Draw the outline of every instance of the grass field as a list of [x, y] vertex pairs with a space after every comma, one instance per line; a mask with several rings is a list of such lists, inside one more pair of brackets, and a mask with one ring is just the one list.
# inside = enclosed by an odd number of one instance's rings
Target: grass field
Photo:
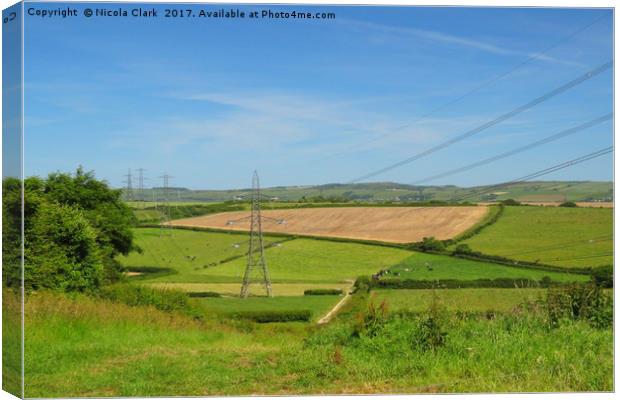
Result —
[[523, 302], [536, 300], [547, 295], [545, 289], [508, 289], [486, 288], [476, 288], [474, 289], [451, 289], [431, 290], [381, 289], [373, 290], [371, 297], [376, 304], [386, 300], [389, 311], [397, 311], [404, 310], [417, 312], [426, 311], [434, 301], [449, 311], [464, 311], [481, 312], [490, 311], [503, 312], [510, 311]]
[[546, 275], [555, 281], [563, 282], [578, 281], [585, 281], [590, 278], [586, 275], [582, 275], [559, 272], [507, 266], [486, 262], [475, 261], [447, 256], [442, 256], [423, 253], [415, 253], [389, 269], [390, 273], [385, 277], [397, 277], [401, 279], [429, 280], [442, 279], [454, 279], [465, 280], [502, 278], [525, 279], [539, 280]]
[[[165, 313], [146, 307], [134, 307], [93, 299], [83, 295], [67, 296], [42, 292], [30, 297], [26, 304], [26, 397], [93, 397], [166, 396], [331, 394], [463, 392], [613, 391], [613, 333], [611, 329], [598, 330], [581, 323], [570, 323], [553, 330], [531, 318], [501, 317], [491, 320], [452, 320], [444, 327], [447, 343], [433, 351], [424, 351], [412, 345], [410, 334], [415, 331], [416, 321], [397, 320], [383, 326], [376, 337], [353, 337], [347, 324], [337, 322], [318, 329], [297, 323], [276, 324], [228, 323], [213, 321], [198, 322], [180, 315]], [[20, 305], [9, 296], [3, 296], [4, 310], [18, 310]], [[18, 347], [17, 338], [9, 336], [3, 346]], [[5, 326], [17, 314], [9, 312], [2, 314]]]
[[463, 242], [469, 245], [472, 249], [486, 254], [503, 256], [514, 259], [567, 267], [586, 267], [612, 264], [613, 260], [613, 209], [603, 208], [571, 208], [526, 206], [528, 207], [506, 207], [504, 213], [496, 223], [486, 228], [479, 234]]
[[[177, 274], [165, 280], [195, 275], [200, 271], [221, 261], [237, 256], [243, 256], [247, 251], [247, 244], [248, 236], [243, 234], [227, 233], [207, 233], [184, 230], [166, 230], [162, 236], [160, 228], [140, 228], [134, 230], [137, 245], [142, 249], [142, 253], [132, 252], [128, 257], [119, 257], [119, 261], [131, 271], [140, 270], [145, 267], [160, 268], [172, 268]], [[264, 241], [266, 245], [283, 239], [266, 237]]]

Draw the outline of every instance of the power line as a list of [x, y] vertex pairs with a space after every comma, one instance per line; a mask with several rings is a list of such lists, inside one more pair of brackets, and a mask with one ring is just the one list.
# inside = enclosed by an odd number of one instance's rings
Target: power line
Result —
[[494, 119], [438, 145], [400, 161], [352, 180], [347, 183], [356, 183], [392, 170], [420, 159], [468, 138], [526, 111], [558, 95], [563, 93], [576, 86], [596, 76], [610, 68], [614, 62], [609, 61], [566, 83], [549, 92], [530, 101]]
[[607, 154], [613, 152], [613, 146], [608, 147], [576, 158], [530, 174], [507, 182], [485, 187], [480, 190], [463, 195], [455, 199], [455, 201], [459, 201], [476, 196], [487, 193], [491, 191], [496, 190], [505, 186], [524, 182], [564, 169]]
[[[394, 133], [411, 126], [446, 108], [455, 104], [476, 93], [482, 89], [491, 85], [506, 77], [535, 60], [539, 59], [551, 50], [568, 41], [605, 18], [607, 16], [604, 15], [585, 25], [568, 35], [562, 38], [540, 51], [531, 55], [526, 59], [513, 66], [504, 72], [489, 79], [463, 94], [453, 99], [434, 108], [410, 122], [399, 126], [393, 129], [392, 133], [387, 133], [370, 140], [362, 145], [376, 142], [390, 136]], [[324, 157], [324, 159], [343, 154], [343, 152]], [[353, 148], [362, 147], [359, 145]]]
[[457, 168], [416, 181], [410, 184], [415, 185], [419, 184], [467, 171], [480, 166], [523, 152], [548, 143], [589, 128], [612, 119], [614, 113], [609, 113], [609, 114], [599, 117], [587, 122], [560, 132], [529, 144], [489, 158], [484, 159], [462, 167]]

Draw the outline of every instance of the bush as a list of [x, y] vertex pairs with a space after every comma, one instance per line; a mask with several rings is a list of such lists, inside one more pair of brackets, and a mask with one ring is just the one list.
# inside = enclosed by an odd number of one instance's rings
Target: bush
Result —
[[371, 287], [372, 287], [372, 282], [370, 277], [368, 276], [359, 276], [356, 280], [354, 284], [354, 291], [362, 291], [369, 292]]
[[568, 201], [567, 201], [560, 204], [559, 207], [567, 207], [574, 208], [579, 206], [574, 202]]
[[356, 316], [353, 334], [354, 337], [358, 337], [363, 335], [371, 338], [375, 336], [388, 319], [388, 306], [386, 301], [384, 300], [378, 305], [375, 304], [374, 299], [371, 299], [367, 304], [366, 310], [362, 311]]
[[612, 296], [606, 293], [598, 286], [589, 282], [588, 284], [573, 284], [560, 288], [550, 289], [548, 293], [546, 303], [549, 323], [553, 328], [561, 325], [563, 321], [578, 320], [584, 320], [594, 327], [599, 328], [604, 328], [611, 327], [613, 323], [613, 301]]
[[419, 349], [424, 351], [429, 350], [435, 350], [445, 344], [447, 336], [447, 331], [445, 330], [446, 320], [446, 310], [439, 302], [438, 297], [433, 293], [432, 301], [426, 314], [419, 320], [417, 328], [412, 333], [412, 344], [414, 349]]
[[457, 245], [454, 251], [454, 254], [470, 254], [472, 253], [472, 249], [466, 244], [461, 244]]
[[130, 306], [152, 306], [159, 310], [169, 312], [176, 311], [180, 311], [193, 316], [197, 316], [196, 312], [189, 304], [187, 295], [183, 292], [174, 290], [164, 290], [151, 288], [139, 285], [127, 284], [117, 284], [115, 285], [107, 286], [99, 290], [98, 295], [102, 298], [126, 304]]
[[310, 310], [292, 310], [288, 311], [248, 311], [231, 313], [227, 316], [234, 318], [245, 319], [260, 323], [280, 322], [303, 321], [310, 321], [312, 314]]
[[206, 291], [208, 292], [191, 292], [187, 293], [188, 296], [194, 298], [204, 298], [208, 297], [213, 298], [218, 298], [222, 295], [216, 292]]
[[508, 199], [501, 201], [501, 204], [508, 206], [520, 206], [521, 204], [520, 202], [513, 199]]
[[591, 269], [591, 281], [598, 286], [605, 288], [613, 288], [613, 265], [605, 265]]
[[438, 240], [433, 237], [424, 237], [422, 242], [418, 243], [417, 246], [420, 250], [425, 251], [441, 251], [445, 250], [445, 245], [442, 241]]
[[344, 290], [340, 289], [309, 289], [304, 291], [304, 295], [306, 296], [323, 295], [342, 295]]

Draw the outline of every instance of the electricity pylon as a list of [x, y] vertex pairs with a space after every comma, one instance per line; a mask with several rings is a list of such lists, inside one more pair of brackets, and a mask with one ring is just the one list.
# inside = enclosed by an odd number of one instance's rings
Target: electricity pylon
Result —
[[138, 195], [139, 201], [143, 202], [147, 201], [146, 200], [144, 192], [144, 180], [146, 179], [143, 174], [145, 170], [144, 168], [138, 168], [138, 174], [139, 172], [138, 179]]
[[132, 184], [132, 174], [131, 169], [128, 169], [128, 174], [125, 175], [126, 179], [126, 180], [122, 182], [126, 184], [125, 191], [125, 200], [128, 201], [132, 201], [134, 200], [134, 196]]
[[240, 294], [240, 298], [247, 298], [250, 293], [250, 285], [253, 283], [259, 283], [264, 285], [268, 297], [272, 297], [272, 290], [270, 278], [267, 265], [265, 261], [262, 228], [262, 224], [260, 200], [260, 185], [257, 171], [254, 171], [252, 182], [252, 192], [251, 194], [252, 208], [250, 219], [250, 231], [249, 248], [247, 262]]
[[160, 236], [164, 235], [164, 231], [172, 229], [172, 225], [169, 224], [171, 219], [170, 214], [170, 208], [168, 192], [169, 190], [169, 179], [173, 177], [167, 174], [159, 177], [163, 179], [163, 204], [161, 208], [162, 212], [162, 221], [160, 224]]

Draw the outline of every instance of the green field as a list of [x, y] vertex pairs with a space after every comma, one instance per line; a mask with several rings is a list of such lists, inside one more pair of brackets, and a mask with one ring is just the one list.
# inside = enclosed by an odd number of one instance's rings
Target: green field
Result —
[[475, 261], [447, 256], [442, 256], [423, 253], [415, 253], [391, 268], [385, 277], [397, 277], [401, 279], [427, 280], [448, 279], [468, 280], [506, 278], [539, 280], [545, 276], [549, 276], [552, 280], [562, 282], [585, 281], [590, 278], [586, 275], [582, 275], [528, 268], [506, 266], [487, 262]]
[[[218, 262], [237, 256], [243, 256], [247, 251], [248, 234], [232, 233], [197, 232], [189, 230], [172, 229], [163, 231], [159, 228], [140, 228], [134, 230], [136, 243], [142, 249], [142, 253], [134, 252], [125, 257], [119, 257], [119, 261], [131, 271], [140, 271], [143, 267], [168, 268], [175, 270], [175, 275], [164, 278], [164, 281], [174, 282], [178, 279], [188, 279], [191, 283], [193, 275], [198, 275], [198, 280], [203, 276], [198, 274]], [[265, 245], [284, 239], [282, 238], [265, 237]]]
[[517, 260], [521, 260], [565, 267], [587, 267], [613, 264], [613, 209], [597, 208], [577, 208], [518, 206], [516, 207], [506, 207], [503, 214], [496, 223], [484, 229], [478, 234], [464, 242], [474, 250], [486, 254], [502, 256]]
[[476, 288], [474, 289], [445, 289], [437, 290], [377, 289], [372, 291], [371, 299], [377, 303], [386, 301], [389, 311], [396, 311], [404, 310], [417, 312], [426, 311], [433, 302], [450, 311], [462, 311], [481, 312], [490, 311], [503, 312], [510, 311], [523, 302], [536, 300], [546, 295], [546, 289], [509, 289], [487, 288]]

